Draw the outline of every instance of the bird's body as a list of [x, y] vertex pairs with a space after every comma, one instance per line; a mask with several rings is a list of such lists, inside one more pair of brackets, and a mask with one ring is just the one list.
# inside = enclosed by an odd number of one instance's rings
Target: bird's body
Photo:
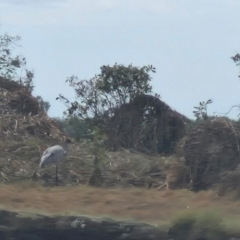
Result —
[[58, 185], [58, 164], [66, 153], [66, 152], [60, 145], [57, 145], [50, 147], [46, 149], [43, 153], [39, 166], [43, 168], [47, 165], [56, 163], [56, 185]]
[[47, 165], [60, 162], [60, 161], [62, 158], [66, 153], [66, 152], [61, 146], [57, 145], [50, 147], [46, 149], [43, 153], [42, 158], [41, 156], [41, 161], [39, 166], [43, 168], [46, 164]]

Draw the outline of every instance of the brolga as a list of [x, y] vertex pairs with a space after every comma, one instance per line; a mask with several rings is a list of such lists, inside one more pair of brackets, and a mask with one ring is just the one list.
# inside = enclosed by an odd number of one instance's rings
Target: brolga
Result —
[[55, 145], [48, 148], [43, 152], [39, 166], [40, 167], [44, 168], [46, 165], [55, 164], [56, 164], [56, 186], [58, 186], [58, 165], [59, 163], [62, 159], [67, 153], [68, 145], [66, 144], [70, 143], [74, 143], [69, 139], [66, 139], [64, 143], [66, 150], [61, 146], [59, 145]]

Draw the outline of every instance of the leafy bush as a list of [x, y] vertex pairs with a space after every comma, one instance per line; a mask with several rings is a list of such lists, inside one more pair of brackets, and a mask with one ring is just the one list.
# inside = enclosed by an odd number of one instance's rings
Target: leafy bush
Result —
[[[31, 93], [32, 93], [34, 87], [33, 84], [34, 73], [25, 68], [26, 64], [26, 60], [25, 58], [18, 55], [14, 57], [12, 55], [12, 50], [16, 47], [21, 47], [18, 44], [22, 37], [18, 36], [13, 37], [6, 34], [3, 35], [0, 35], [0, 76], [1, 76], [9, 80], [13, 80], [26, 87], [27, 90]], [[22, 77], [21, 74], [17, 74], [19, 69], [20, 73], [24, 70], [25, 70], [25, 76]]]
[[70, 116], [66, 118], [55, 118], [55, 119], [57, 122], [61, 131], [68, 135], [69, 137], [73, 138], [77, 141], [86, 140], [91, 140], [92, 138], [88, 129], [88, 127], [87, 123], [83, 120], [76, 116]]
[[51, 106], [49, 102], [48, 101], [44, 101], [42, 97], [40, 96], [36, 96], [36, 98], [38, 101], [40, 109], [42, 110], [47, 114], [50, 107]]
[[155, 68], [152, 66], [144, 66], [140, 68], [131, 65], [127, 66], [116, 64], [113, 66], [108, 66], [102, 65], [100, 74], [99, 74], [88, 80], [80, 80], [75, 76], [68, 77], [66, 81], [75, 91], [77, 101], [70, 103], [71, 102], [62, 95], [58, 95], [57, 99], [64, 100], [68, 107], [67, 111], [65, 111], [65, 115], [75, 115], [82, 119], [87, 120], [93, 126], [103, 127], [107, 125], [107, 120], [112, 117], [117, 109], [124, 104], [126, 104], [138, 95], [142, 94], [151, 93], [152, 89], [149, 83], [151, 79], [149, 72], [155, 72]]

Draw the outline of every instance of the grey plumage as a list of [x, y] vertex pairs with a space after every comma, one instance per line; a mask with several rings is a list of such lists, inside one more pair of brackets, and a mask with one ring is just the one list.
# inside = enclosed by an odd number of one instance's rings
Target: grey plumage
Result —
[[43, 168], [44, 167], [47, 165], [55, 163], [58, 163], [66, 153], [66, 152], [61, 146], [57, 145], [50, 147], [44, 151], [42, 157], [41, 156], [41, 161], [39, 166]]
[[39, 166], [43, 168], [47, 165], [56, 163], [56, 185], [58, 185], [58, 164], [66, 153], [66, 152], [61, 146], [57, 145], [50, 147], [46, 149], [43, 153]]

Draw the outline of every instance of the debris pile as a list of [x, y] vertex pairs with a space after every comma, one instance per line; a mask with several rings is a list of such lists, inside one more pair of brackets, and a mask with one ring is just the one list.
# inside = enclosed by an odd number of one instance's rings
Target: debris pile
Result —
[[240, 123], [224, 118], [219, 118], [204, 121], [192, 128], [178, 144], [177, 152], [180, 158], [184, 160], [183, 162], [188, 172], [190, 184], [190, 188], [195, 191], [206, 189], [218, 182], [223, 172], [235, 170], [239, 164], [240, 142]]
[[185, 124], [191, 121], [181, 114], [173, 110], [165, 103], [158, 98], [150, 95], [139, 95], [133, 99], [133, 101], [127, 104], [123, 104], [120, 108], [116, 110], [108, 125], [107, 133], [109, 141], [107, 141], [107, 147], [112, 150], [118, 150], [119, 148], [134, 149], [138, 151], [149, 153], [159, 153], [170, 154], [174, 152], [176, 142], [185, 135]]
[[0, 77], [0, 118], [1, 122], [0, 129], [0, 138], [5, 138], [12, 137], [17, 139], [22, 138], [27, 138], [33, 136], [39, 138], [45, 137], [46, 138], [58, 140], [63, 140], [64, 135], [61, 131], [60, 133], [57, 123], [51, 119], [39, 108], [39, 104], [36, 98], [33, 97], [26, 89], [26, 88], [15, 82]]

